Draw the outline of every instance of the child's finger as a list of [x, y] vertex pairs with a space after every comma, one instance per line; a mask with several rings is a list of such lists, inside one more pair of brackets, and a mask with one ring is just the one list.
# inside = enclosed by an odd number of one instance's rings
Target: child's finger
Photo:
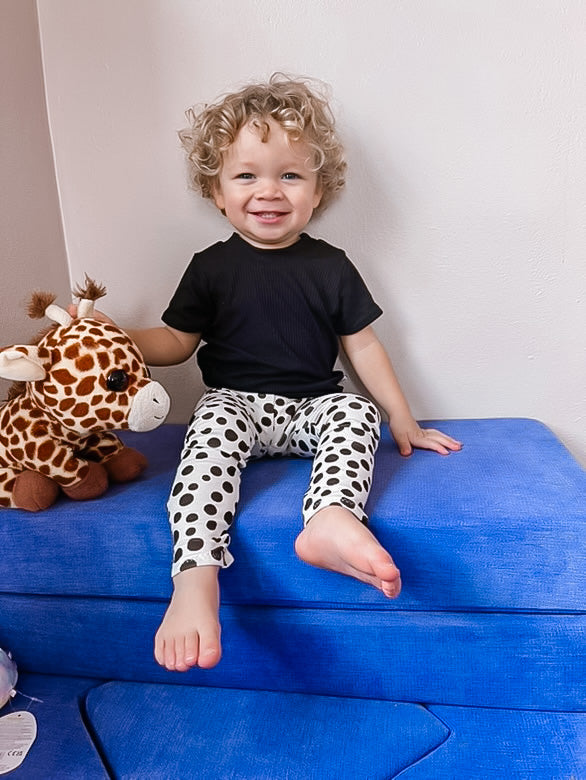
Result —
[[394, 436], [399, 452], [403, 456], [408, 456], [412, 454], [413, 449], [410, 441], [408, 436], [406, 434]]
[[420, 443], [419, 440], [416, 445], [426, 449], [430, 449], [442, 454], [449, 454], [450, 451], [459, 451], [462, 447], [462, 443], [445, 434], [435, 429], [423, 429], [422, 432], [424, 435]]

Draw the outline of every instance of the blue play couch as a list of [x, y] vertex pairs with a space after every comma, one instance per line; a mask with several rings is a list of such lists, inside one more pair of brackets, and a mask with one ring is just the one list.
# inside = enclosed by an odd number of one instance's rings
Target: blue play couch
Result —
[[369, 509], [372, 529], [392, 552], [403, 574], [404, 593], [394, 602], [361, 583], [310, 567], [295, 558], [293, 541], [301, 526], [301, 499], [311, 469], [308, 460], [288, 459], [252, 463], [244, 473], [240, 509], [232, 547], [237, 563], [221, 574], [224, 658], [214, 670], [176, 674], [159, 669], [152, 657], [152, 640], [170, 595], [171, 547], [165, 505], [185, 429], [169, 424], [151, 433], [123, 436], [148, 456], [151, 466], [138, 483], [113, 487], [103, 499], [82, 503], [64, 500], [43, 514], [0, 511], [0, 647], [11, 651], [19, 668], [18, 690], [40, 702], [18, 696], [0, 712], [30, 708], [38, 720], [38, 738], [14, 779], [101, 778], [241, 780], [466, 780], [492, 778], [584, 780], [586, 776], [586, 474], [545, 426], [527, 419], [444, 421], [437, 426], [465, 443], [464, 449], [445, 458], [422, 450], [402, 460], [386, 432], [380, 447]]

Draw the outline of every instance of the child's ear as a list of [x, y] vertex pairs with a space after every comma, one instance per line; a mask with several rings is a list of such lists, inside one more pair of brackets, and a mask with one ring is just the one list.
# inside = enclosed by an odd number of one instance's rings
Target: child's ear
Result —
[[211, 190], [212, 192], [212, 198], [217, 208], [223, 213], [225, 213], [225, 201], [218, 181], [213, 183]]
[[315, 192], [313, 203], [313, 209], [315, 210], [319, 205], [323, 196], [323, 187], [321, 182], [319, 178], [318, 179]]

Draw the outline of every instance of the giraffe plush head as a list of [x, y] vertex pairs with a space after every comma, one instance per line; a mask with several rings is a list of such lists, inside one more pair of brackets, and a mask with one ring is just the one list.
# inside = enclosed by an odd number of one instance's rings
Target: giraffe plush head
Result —
[[16, 381], [9, 399], [0, 410], [0, 506], [19, 507], [33, 511], [49, 507], [62, 492], [74, 499], [92, 498], [104, 492], [110, 481], [126, 481], [139, 475], [146, 466], [146, 459], [135, 450], [124, 446], [114, 430], [148, 431], [163, 423], [169, 409], [169, 397], [161, 385], [153, 380], [139, 350], [131, 339], [116, 325], [100, 321], [93, 316], [95, 300], [105, 295], [105, 289], [87, 278], [85, 287], [74, 292], [80, 298], [76, 318], [54, 303], [55, 296], [36, 292], [29, 306], [29, 316], [36, 318], [47, 316], [56, 323], [34, 344], [13, 345], [0, 350], [0, 376]]

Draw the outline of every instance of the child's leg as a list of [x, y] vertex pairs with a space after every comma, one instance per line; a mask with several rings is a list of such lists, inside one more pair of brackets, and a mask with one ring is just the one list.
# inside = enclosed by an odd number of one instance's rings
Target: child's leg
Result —
[[240, 473], [252, 451], [256, 435], [254, 424], [243, 401], [228, 391], [208, 391], [197, 408], [187, 433], [181, 459], [168, 503], [169, 517], [173, 531], [174, 547], [173, 575], [174, 593], [155, 639], [155, 657], [160, 664], [172, 670], [184, 671], [195, 664], [207, 669], [219, 662], [221, 654], [219, 616], [218, 570], [230, 565], [233, 559], [228, 549], [230, 527], [233, 521], [239, 492]]
[[297, 538], [295, 549], [301, 559], [313, 565], [348, 575], [374, 586], [391, 598], [398, 596], [401, 589], [400, 573], [389, 554], [380, 544], [366, 526], [367, 518], [364, 508], [371, 487], [374, 458], [380, 435], [380, 417], [374, 404], [364, 398], [350, 394], [339, 394], [315, 399], [307, 403], [298, 416], [301, 424], [291, 443], [302, 451], [306, 445], [302, 441], [318, 438], [310, 484], [304, 502], [304, 529]]
[[233, 522], [239, 494], [241, 471], [251, 454], [258, 434], [244, 401], [230, 391], [214, 390], [206, 393], [198, 405], [191, 421], [167, 506], [173, 534], [174, 554], [172, 576], [196, 566], [214, 566], [227, 567], [234, 561], [228, 549], [230, 539], [230, 529]]

